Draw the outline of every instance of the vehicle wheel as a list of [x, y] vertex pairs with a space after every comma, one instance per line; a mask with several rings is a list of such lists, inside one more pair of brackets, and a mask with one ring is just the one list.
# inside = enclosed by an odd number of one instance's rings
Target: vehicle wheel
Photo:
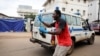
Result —
[[92, 35], [87, 41], [89, 45], [92, 45], [94, 43], [95, 37], [94, 39], [95, 35]]
[[72, 45], [70, 49], [68, 51], [67, 55], [73, 54], [72, 53], [74, 49], [75, 43], [76, 42], [72, 41]]

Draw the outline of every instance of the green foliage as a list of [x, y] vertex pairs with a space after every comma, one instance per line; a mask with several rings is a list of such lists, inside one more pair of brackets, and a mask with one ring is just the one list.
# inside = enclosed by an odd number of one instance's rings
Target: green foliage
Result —
[[30, 18], [34, 21], [36, 15], [32, 14], [28, 15], [24, 15], [25, 17], [25, 19]]

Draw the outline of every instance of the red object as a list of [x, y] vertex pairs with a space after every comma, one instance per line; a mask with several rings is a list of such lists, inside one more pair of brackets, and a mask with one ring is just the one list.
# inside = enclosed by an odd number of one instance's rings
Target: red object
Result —
[[55, 35], [52, 35], [52, 39], [51, 40], [55, 41]]
[[51, 38], [51, 44], [54, 45], [55, 45], [55, 35], [52, 35]]
[[[72, 44], [72, 42], [69, 30], [68, 31], [68, 26], [67, 23], [63, 31], [58, 35], [57, 36], [58, 41], [58, 45], [63, 46], [71, 46]], [[56, 30], [59, 26], [59, 23], [57, 21], [55, 24]]]

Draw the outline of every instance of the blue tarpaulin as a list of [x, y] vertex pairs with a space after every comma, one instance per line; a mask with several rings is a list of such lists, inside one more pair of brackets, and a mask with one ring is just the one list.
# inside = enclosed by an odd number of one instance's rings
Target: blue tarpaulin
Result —
[[8, 31], [8, 32], [12, 31], [17, 32], [23, 32], [24, 30], [24, 20], [20, 19], [0, 19], [0, 32], [4, 32]]

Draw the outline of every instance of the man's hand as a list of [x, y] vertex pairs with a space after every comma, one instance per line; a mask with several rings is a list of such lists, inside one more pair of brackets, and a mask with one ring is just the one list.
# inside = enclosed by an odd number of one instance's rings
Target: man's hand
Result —
[[39, 29], [40, 32], [44, 33], [48, 33], [48, 32], [45, 28], [41, 26]]
[[44, 22], [42, 20], [42, 15], [40, 15], [42, 14], [38, 15], [38, 18], [40, 22]]

